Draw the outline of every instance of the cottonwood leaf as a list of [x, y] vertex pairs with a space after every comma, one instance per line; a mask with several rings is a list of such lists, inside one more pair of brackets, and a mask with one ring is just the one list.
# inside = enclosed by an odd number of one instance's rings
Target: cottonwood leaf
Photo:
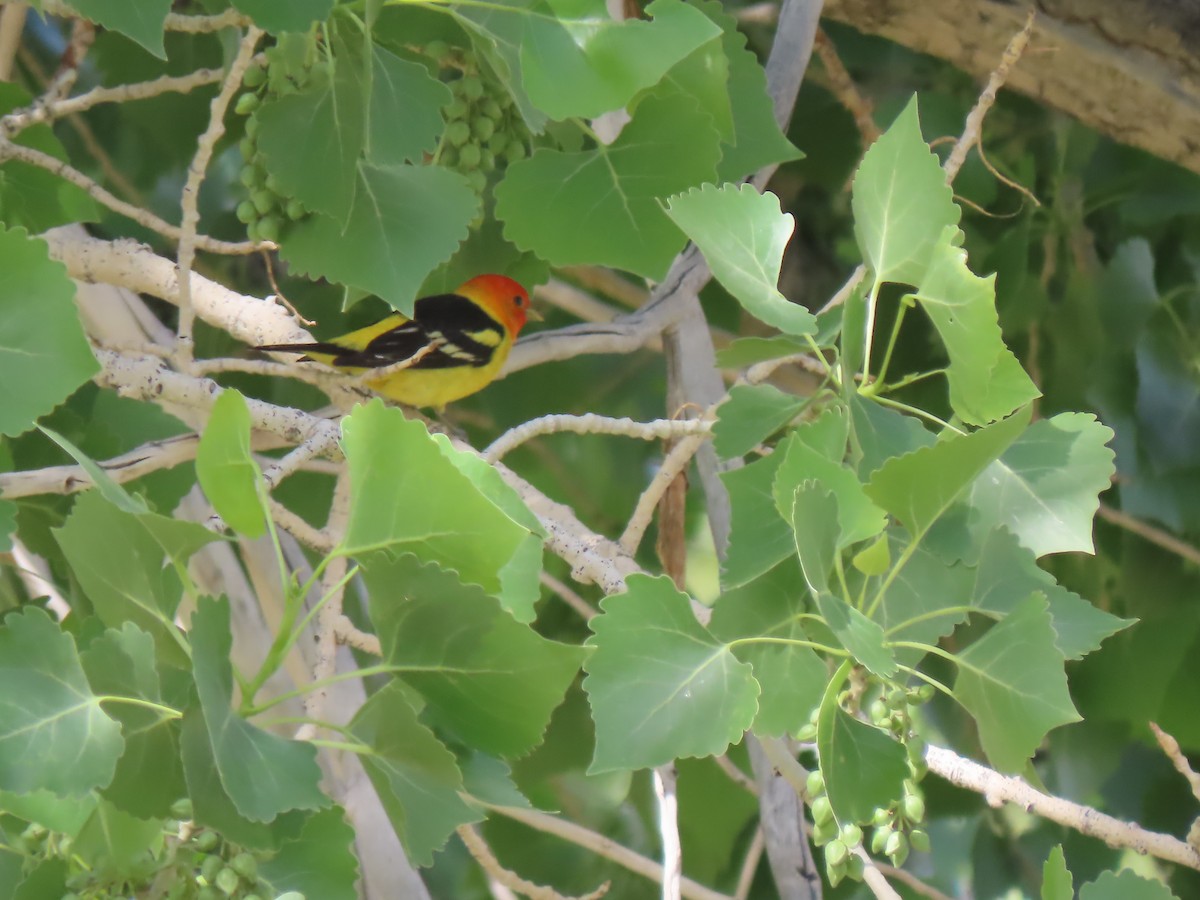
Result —
[[750, 727], [756, 714], [759, 689], [749, 665], [738, 660], [729, 648], [695, 620], [686, 597], [666, 578], [635, 575], [627, 579], [627, 591], [601, 601], [603, 613], [590, 621], [594, 633], [586, 645], [595, 649], [583, 666], [588, 674], [583, 683], [590, 701], [596, 726], [596, 749], [589, 773], [653, 767], [677, 758], [721, 754]]
[[953, 694], [976, 720], [982, 745], [992, 765], [1004, 772], [1020, 772], [1050, 729], [1081, 719], [1069, 695], [1062, 654], [1055, 642], [1056, 637], [1044, 594], [1031, 595], [982, 637], [957, 656], [958, 673]]

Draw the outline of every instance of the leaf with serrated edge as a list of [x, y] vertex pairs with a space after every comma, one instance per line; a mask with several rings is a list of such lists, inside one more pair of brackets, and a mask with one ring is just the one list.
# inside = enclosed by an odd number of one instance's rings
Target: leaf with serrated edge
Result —
[[229, 604], [226, 599], [200, 598], [192, 617], [193, 674], [215, 761], [222, 783], [240, 814], [254, 822], [269, 822], [285, 811], [296, 809], [315, 809], [328, 805], [329, 800], [320, 790], [321, 771], [316, 762], [316, 748], [310, 744], [288, 740], [256, 727], [234, 712], [230, 705], [233, 694], [233, 676], [230, 655], [232, 647]]
[[786, 299], [777, 288], [783, 252], [794, 229], [794, 217], [781, 211], [778, 198], [770, 193], [760, 193], [750, 184], [715, 186], [707, 183], [700, 188], [669, 198], [666, 207], [667, 214], [700, 249], [718, 281], [756, 318], [789, 334], [803, 335], [816, 333], [816, 319], [807, 309]]
[[260, 491], [261, 473], [251, 455], [251, 418], [244, 398], [238, 391], [230, 389], [223, 392], [215, 402], [197, 448], [195, 464], [198, 480], [217, 513], [236, 531], [253, 540], [265, 534], [267, 512], [262, 502]]
[[772, 489], [782, 457], [779, 451], [735, 470], [720, 473], [721, 479], [729, 493], [732, 511], [729, 548], [723, 563], [721, 581], [725, 590], [749, 583], [795, 554], [794, 535], [789, 523], [776, 512]]
[[803, 399], [784, 392], [770, 385], [737, 385], [730, 389], [729, 395], [718, 408], [718, 418], [713, 427], [713, 443], [718, 455], [726, 459], [745, 455], [793, 418], [804, 405]]
[[1074, 900], [1075, 895], [1074, 891], [1072, 874], [1067, 868], [1062, 845], [1058, 844], [1052, 849], [1043, 866], [1043, 879], [1041, 891], [1041, 900]]
[[965, 423], [983, 425], [1007, 415], [1041, 394], [1010, 350], [1003, 343], [995, 306], [995, 275], [982, 279], [967, 268], [965, 251], [949, 242], [954, 230], [951, 226], [933, 250], [931, 260], [914, 296], [933, 323], [946, 348], [950, 361], [947, 371], [951, 406]]
[[1027, 407], [1007, 419], [967, 435], [944, 435], [936, 444], [887, 461], [872, 474], [864, 490], [874, 502], [897, 518], [918, 542], [933, 524], [950, 506], [960, 493], [1012, 444], [1028, 424], [1032, 410]]
[[1037, 592], [1015, 607], [1012, 612], [956, 657], [958, 672], [953, 694], [976, 720], [982, 745], [991, 763], [1000, 771], [1020, 772], [1051, 728], [1081, 720], [1069, 694], [1062, 655], [1057, 646], [1045, 596]]
[[425, 697], [430, 722], [450, 729], [470, 745], [485, 752], [507, 757], [521, 756], [539, 743], [551, 716], [577, 672], [583, 653], [580, 648], [546, 639], [511, 616], [478, 586], [461, 583], [455, 574], [431, 564], [422, 564], [408, 553], [394, 558], [376, 553], [364, 561], [363, 575], [369, 589], [370, 615], [382, 647], [384, 660], [402, 675], [405, 682]]
[[915, 95], [890, 127], [867, 151], [854, 177], [851, 203], [857, 240], [876, 283], [891, 282], [918, 285], [930, 262], [931, 256], [946, 227], [957, 225], [961, 214], [940, 164], [922, 137]]
[[1108, 871], [1103, 872], [1093, 881], [1082, 885], [1079, 892], [1079, 900], [1180, 900], [1162, 881], [1146, 878], [1129, 869], [1118, 872]]
[[817, 749], [828, 798], [839, 824], [863, 823], [868, 822], [876, 808], [888, 806], [902, 796], [903, 782], [909, 775], [904, 747], [881, 730], [850, 716], [826, 695], [818, 720]]
[[16, 436], [31, 428], [39, 417], [47, 414], [99, 371], [99, 366], [86, 339], [74, 301], [75, 287], [61, 262], [50, 260], [46, 242], [29, 236], [23, 228], [6, 229], [0, 224], [0, 315], [0, 380], [6, 387], [0, 409], [0, 435]]
[[695, 620], [686, 597], [667, 578], [636, 575], [627, 579], [627, 591], [602, 600], [603, 613], [590, 621], [594, 633], [586, 645], [595, 649], [585, 663], [584, 690], [588, 693], [596, 726], [596, 749], [589, 773], [653, 767], [680, 757], [720, 755], [749, 728], [756, 714], [759, 688], [748, 665], [738, 660], [729, 648]]
[[1114, 452], [1107, 446], [1114, 433], [1089, 413], [1064, 413], [1035, 423], [974, 481], [966, 501], [980, 514], [977, 521], [986, 529], [1002, 524], [1014, 533], [1020, 542], [1038, 557], [1051, 553], [1073, 551], [1093, 553], [1092, 521], [1099, 505], [1099, 494], [1109, 487], [1114, 470]]
[[713, 179], [720, 152], [719, 135], [708, 116], [686, 95], [665, 93], [660, 89], [643, 99], [615, 142], [575, 153], [540, 147], [531, 157], [508, 166], [505, 177], [494, 190], [496, 216], [505, 223], [505, 237], [523, 250], [530, 250], [555, 265], [602, 264], [619, 267], [649, 278], [661, 279], [687, 239], [661, 208], [659, 200]]
[[885, 637], [882, 627], [840, 598], [828, 593], [817, 595], [818, 608], [827, 625], [834, 633], [844, 648], [873, 673], [884, 678], [890, 678], [897, 670], [897, 663], [891, 650], [885, 646]]
[[125, 744], [118, 724], [103, 711], [84, 674], [73, 637], [62, 632], [46, 612], [32, 605], [5, 617], [0, 632], [0, 730], [0, 789], [21, 793], [44, 789], [60, 795], [79, 796], [110, 782]]
[[1079, 659], [1098, 648], [1102, 640], [1132, 624], [1134, 620], [1122, 619], [1096, 607], [1084, 598], [1058, 584], [1050, 573], [1038, 566], [1032, 553], [1019, 545], [1012, 533], [1003, 528], [998, 528], [987, 535], [982, 544], [970, 596], [972, 605], [999, 614], [1008, 613], [1019, 603], [1035, 591], [1043, 592], [1047, 598], [1059, 649], [1067, 659]]
[[463, 175], [438, 166], [376, 166], [362, 162], [354, 174], [353, 203], [345, 220], [315, 213], [293, 224], [282, 242], [280, 254], [299, 273], [324, 277], [378, 296], [409, 316], [417, 293], [424, 279], [440, 264], [451, 257], [468, 234], [468, 226], [479, 210], [480, 202]]
[[669, 69], [693, 51], [721, 34], [720, 29], [698, 10], [678, 0], [657, 0], [644, 8], [650, 20], [635, 18], [614, 21], [601, 1], [587, 4], [549, 0], [554, 16], [526, 15], [520, 55], [523, 82], [532, 102], [552, 119], [590, 118], [625, 106], [638, 92], [658, 84]]
[[408, 420], [400, 410], [375, 400], [357, 407], [342, 423], [343, 442], [350, 474], [351, 510], [341, 551], [353, 555], [380, 549], [411, 553], [457, 573], [465, 581], [477, 584], [495, 596], [504, 591], [503, 572], [532, 533], [506, 514], [449, 458], [421, 422]]
[[482, 819], [482, 812], [468, 805], [460, 796], [462, 777], [454, 756], [423, 722], [394, 681], [373, 694], [355, 715], [349, 731], [371, 751], [360, 755], [360, 760], [372, 783], [386, 813], [412, 862], [422, 867], [432, 864], [434, 851], [442, 848], [457, 826]]

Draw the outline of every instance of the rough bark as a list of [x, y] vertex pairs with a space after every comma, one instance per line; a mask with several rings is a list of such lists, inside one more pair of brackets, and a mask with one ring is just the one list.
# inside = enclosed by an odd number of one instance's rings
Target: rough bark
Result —
[[[1102, 133], [1200, 173], [1200, 0], [1036, 0], [1037, 20], [1030, 49], [1011, 73], [1006, 85], [1066, 113]], [[983, 79], [992, 68], [1012, 34], [1020, 28], [1031, 3], [996, 0], [827, 0], [824, 15], [922, 52], [938, 56]]]

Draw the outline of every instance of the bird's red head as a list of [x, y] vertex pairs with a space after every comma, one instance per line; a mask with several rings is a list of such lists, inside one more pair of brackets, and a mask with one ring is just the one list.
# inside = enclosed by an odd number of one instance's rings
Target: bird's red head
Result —
[[463, 284], [456, 292], [481, 303], [504, 323], [515, 336], [530, 317], [540, 318], [531, 308], [528, 294], [524, 287], [514, 280], [506, 276], [495, 274], [484, 274], [471, 279]]

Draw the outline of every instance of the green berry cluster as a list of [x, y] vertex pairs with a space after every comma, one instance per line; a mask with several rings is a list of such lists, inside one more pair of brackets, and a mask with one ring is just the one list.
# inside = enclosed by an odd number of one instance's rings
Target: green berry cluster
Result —
[[136, 867], [136, 874], [119, 879], [104, 875], [104, 866], [93, 868], [83, 866], [74, 853], [70, 836], [50, 831], [40, 824], [30, 824], [12, 844], [14, 849], [25, 854], [30, 870], [46, 858], [57, 857], [68, 862], [67, 892], [61, 900], [111, 900], [151, 894], [164, 900], [304, 900], [304, 896], [296, 891], [277, 896], [271, 888], [258, 878], [258, 857], [223, 839], [217, 832], [192, 826], [192, 802], [184, 797], [171, 806], [172, 819], [165, 821], [163, 839], [158, 852], [145, 854]]
[[[904, 781], [903, 796], [887, 807], [876, 809], [872, 818], [871, 853], [888, 856], [894, 866], [902, 866], [912, 848], [926, 853], [930, 848], [929, 834], [921, 827], [925, 817], [925, 799], [919, 783], [929, 769], [924, 759], [925, 741], [912, 730], [911, 708], [927, 702], [934, 696], [934, 688], [928, 684], [908, 689], [898, 686], [886, 686], [867, 706], [867, 716], [876, 726], [889, 731], [905, 746], [910, 777]], [[857, 823], [839, 824], [825, 790], [824, 776], [819, 769], [808, 774], [806, 789], [814, 823], [813, 844], [824, 848], [826, 873], [831, 885], [836, 886], [845, 878], [861, 879], [864, 861], [853, 852], [863, 844], [863, 831]], [[814, 709], [809, 722], [796, 733], [800, 741], [810, 741], [816, 738], [819, 709]], [[852, 699], [848, 690], [838, 700], [848, 702]]]
[[440, 42], [431, 42], [424, 47], [425, 55], [436, 62], [453, 94], [452, 102], [443, 109], [446, 126], [436, 160], [440, 164], [463, 174], [477, 193], [483, 194], [492, 173], [528, 155], [532, 137], [507, 89], [496, 80], [482, 76], [472, 53]]
[[236, 207], [237, 218], [247, 226], [248, 237], [253, 240], [277, 241], [285, 224], [302, 218], [308, 213], [299, 201], [287, 196], [273, 175], [267, 172], [257, 141], [260, 125], [257, 113], [265, 99], [299, 91], [307, 87], [316, 79], [328, 77], [327, 66], [320, 64], [316, 44], [306, 34], [283, 34], [275, 45], [265, 51], [266, 65], [254, 65], [247, 69], [242, 81], [246, 89], [235, 101], [234, 109], [237, 114], [246, 116], [245, 135], [239, 145], [244, 164], [239, 177], [249, 196]]

